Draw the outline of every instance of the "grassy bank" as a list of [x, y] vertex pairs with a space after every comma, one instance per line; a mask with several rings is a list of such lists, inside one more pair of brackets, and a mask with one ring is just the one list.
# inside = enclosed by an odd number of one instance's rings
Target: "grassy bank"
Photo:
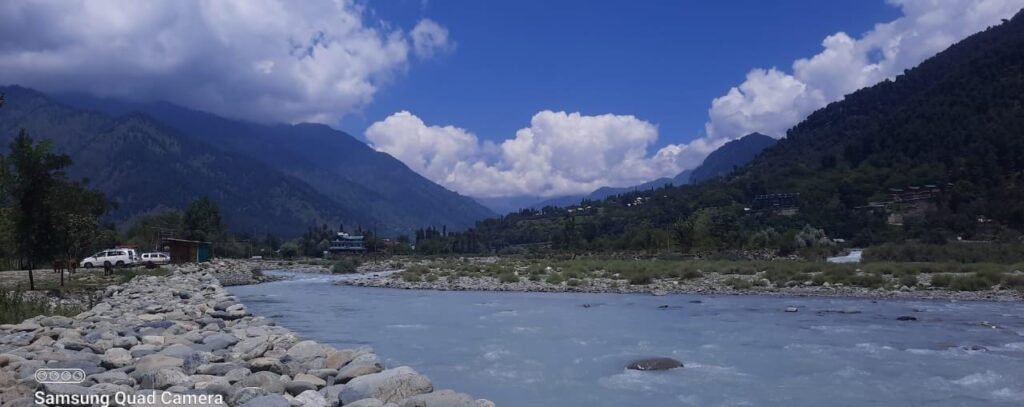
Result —
[[74, 316], [84, 311], [84, 308], [78, 307], [54, 306], [50, 305], [48, 301], [40, 298], [30, 298], [21, 291], [0, 291], [0, 324], [18, 323], [26, 319], [41, 315], [53, 315]]
[[[3, 283], [0, 287], [0, 323], [16, 323], [38, 315], [59, 315], [72, 316], [82, 312], [96, 301], [97, 291], [116, 284], [123, 284], [138, 276], [164, 276], [171, 273], [168, 269], [161, 267], [151, 269], [137, 268], [115, 269], [111, 275], [103, 275], [102, 270], [80, 270], [73, 275], [65, 274], [64, 284], [61, 286], [59, 276], [51, 272], [39, 271], [35, 272], [36, 282], [36, 290], [30, 295], [26, 295], [27, 283], [27, 271], [3, 271]], [[53, 306], [44, 298], [57, 299], [76, 299], [82, 306]]]

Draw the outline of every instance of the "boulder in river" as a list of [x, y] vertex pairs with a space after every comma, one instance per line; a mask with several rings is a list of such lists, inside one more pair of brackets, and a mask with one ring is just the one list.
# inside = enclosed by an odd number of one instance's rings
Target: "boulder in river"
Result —
[[900, 316], [896, 318], [899, 321], [916, 321], [917, 319], [916, 317], [912, 316]]
[[397, 402], [416, 395], [434, 391], [430, 379], [419, 374], [411, 368], [406, 366], [387, 370], [377, 373], [357, 377], [348, 382], [340, 394], [342, 405], [346, 405], [352, 402], [366, 398], [376, 398], [386, 403], [391, 402]]
[[660, 357], [658, 358], [654, 358], [638, 360], [627, 365], [627, 369], [645, 371], [651, 371], [668, 370], [676, 368], [683, 367], [683, 363], [675, 359], [664, 357]]

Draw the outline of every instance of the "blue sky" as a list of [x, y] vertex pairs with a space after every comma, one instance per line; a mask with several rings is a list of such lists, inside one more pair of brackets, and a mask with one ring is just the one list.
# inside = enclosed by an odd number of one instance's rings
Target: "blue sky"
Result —
[[482, 138], [497, 141], [513, 136], [537, 111], [545, 109], [593, 114], [630, 114], [659, 125], [659, 144], [688, 142], [703, 133], [711, 100], [743, 80], [745, 74], [753, 67], [789, 67], [793, 60], [820, 52], [822, 38], [841, 30], [855, 36], [870, 30], [876, 23], [894, 20], [902, 14], [898, 8], [881, 0], [779, 1], [508, 1], [429, 1], [372, 1], [369, 6], [383, 19], [407, 27], [426, 16], [447, 27], [458, 48], [453, 53], [418, 66], [381, 91], [364, 111], [343, 119], [339, 127], [358, 137], [372, 123], [400, 110], [411, 111], [428, 123], [455, 123]]
[[514, 1], [366, 0], [224, 0], [209, 2], [168, 0], [60, 2], [0, 1], [0, 84], [18, 84], [52, 92], [78, 92], [135, 100], [162, 100], [228, 117], [261, 122], [316, 122], [338, 127], [446, 188], [474, 197], [555, 196], [585, 194], [603, 186], [626, 187], [693, 168], [720, 145], [755, 131], [779, 138], [812, 112], [856, 90], [893, 77], [960, 40], [1016, 14], [1024, 5], [1024, 0], [633, 1], [533, 0]]

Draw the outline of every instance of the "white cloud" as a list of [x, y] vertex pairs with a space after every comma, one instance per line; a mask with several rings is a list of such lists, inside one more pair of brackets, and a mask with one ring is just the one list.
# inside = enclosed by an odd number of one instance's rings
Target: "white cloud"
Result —
[[892, 78], [971, 34], [1000, 23], [1001, 19], [1011, 17], [1024, 6], [1024, 0], [889, 0], [892, 4], [901, 8], [904, 16], [889, 23], [878, 24], [870, 31], [856, 39], [842, 32], [827, 36], [822, 43], [823, 49], [818, 55], [793, 61], [791, 74], [775, 69], [754, 69], [748, 73], [745, 81], [711, 103], [704, 142], [736, 138], [755, 131], [777, 137], [783, 137], [786, 131], [815, 110], [856, 90], [888, 78]]
[[423, 19], [416, 25], [410, 33], [414, 51], [417, 57], [427, 59], [439, 54], [448, 53], [453, 52], [457, 44], [450, 39], [448, 29], [429, 19]]
[[481, 142], [473, 133], [457, 127], [428, 125], [411, 113], [402, 111], [370, 126], [365, 134], [373, 147], [396, 157], [424, 176], [447, 187], [468, 195], [487, 197], [531, 194], [545, 196], [586, 193], [600, 187], [630, 185], [678, 171], [675, 162], [678, 152], [670, 149], [647, 156], [648, 147], [657, 141], [657, 126], [632, 116], [611, 114], [587, 116], [576, 113], [542, 111], [533, 116], [529, 126], [517, 131], [514, 138], [508, 139], [497, 145]]
[[370, 102], [380, 87], [407, 69], [411, 52], [425, 58], [452, 47], [447, 30], [431, 20], [422, 20], [409, 35], [369, 16], [358, 3], [350, 0], [290, 2], [279, 0], [176, 1], [86, 0], [72, 1], [18, 0], [0, 2], [0, 82], [26, 85], [49, 91], [78, 91], [107, 96], [141, 99], [162, 99], [214, 113], [259, 121], [311, 121], [331, 124]]

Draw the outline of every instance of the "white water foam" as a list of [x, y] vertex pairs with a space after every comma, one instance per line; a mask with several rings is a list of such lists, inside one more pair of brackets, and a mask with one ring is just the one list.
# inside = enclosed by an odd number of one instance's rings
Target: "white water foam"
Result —
[[974, 388], [987, 387], [990, 385], [995, 384], [1002, 380], [1002, 376], [995, 372], [989, 370], [985, 372], [974, 373], [957, 380], [952, 380], [951, 383], [957, 384], [962, 386]]

